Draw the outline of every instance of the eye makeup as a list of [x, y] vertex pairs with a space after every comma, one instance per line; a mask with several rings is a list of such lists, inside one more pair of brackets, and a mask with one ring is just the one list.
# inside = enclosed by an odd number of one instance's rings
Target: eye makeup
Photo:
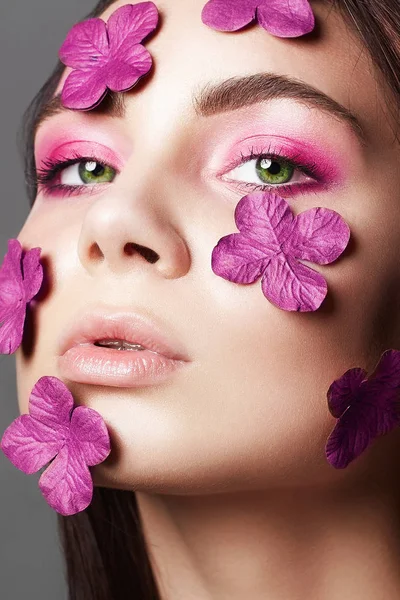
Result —
[[[313, 149], [301, 142], [281, 136], [252, 136], [237, 142], [222, 160], [222, 167], [218, 169], [216, 174], [219, 179], [246, 191], [263, 191], [272, 187], [279, 188], [280, 192], [287, 194], [308, 193], [329, 189], [333, 186], [337, 186], [341, 181], [340, 171], [337, 165], [319, 149]], [[260, 180], [258, 184], [254, 182], [248, 183], [237, 178], [228, 177], [230, 172], [251, 161], [256, 161], [262, 159], [269, 159], [278, 163], [285, 163], [303, 175], [303, 181], [292, 183], [264, 183]]]
[[97, 190], [99, 185], [106, 185], [106, 183], [97, 183], [77, 185], [71, 185], [63, 184], [60, 180], [61, 174], [63, 170], [73, 165], [81, 163], [97, 163], [102, 166], [109, 167], [118, 174], [122, 168], [122, 162], [117, 155], [108, 148], [95, 142], [81, 141], [71, 141], [63, 144], [57, 147], [50, 153], [49, 157], [42, 157], [37, 168], [37, 182], [39, 191], [45, 196], [55, 196], [61, 197], [74, 195], [78, 195], [84, 193], [92, 193]]

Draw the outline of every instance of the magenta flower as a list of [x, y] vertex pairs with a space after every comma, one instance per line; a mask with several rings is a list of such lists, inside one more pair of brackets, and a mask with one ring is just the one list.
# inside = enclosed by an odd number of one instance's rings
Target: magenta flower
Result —
[[0, 269], [0, 354], [13, 354], [22, 342], [23, 332], [27, 305], [39, 291], [43, 280], [43, 268], [39, 261], [41, 248], [34, 248], [28, 251], [23, 251], [20, 242], [16, 239], [9, 239], [8, 244], [8, 249]]
[[341, 469], [347, 467], [350, 462], [356, 458], [372, 443], [374, 439], [390, 432], [400, 424], [400, 350], [389, 349], [382, 354], [373, 374], [368, 380], [366, 371], [361, 368], [353, 368], [348, 370], [338, 379], [332, 383], [327, 393], [329, 410], [334, 417], [338, 418], [337, 423], [327, 441], [325, 451], [328, 462], [336, 468]]
[[18, 417], [6, 430], [1, 441], [1, 448], [8, 459], [19, 469], [27, 474], [33, 474], [51, 461], [50, 465], [42, 474], [39, 480], [39, 486], [43, 495], [50, 506], [64, 516], [71, 515], [84, 510], [91, 503], [93, 492], [93, 483], [88, 466], [99, 464], [110, 454], [110, 441], [106, 426], [100, 414], [90, 408], [79, 406], [74, 409], [74, 401], [71, 393], [61, 380], [56, 377], [45, 376], [39, 379], [32, 390], [29, 401], [29, 415], [25, 414]]
[[299, 37], [313, 30], [315, 23], [314, 15], [308, 0], [209, 0], [202, 10], [202, 21], [211, 28], [222, 31], [234, 31], [242, 28], [257, 18], [259, 24], [271, 34], [278, 37]]
[[331, 263], [338, 258], [348, 244], [350, 233], [349, 227], [337, 212], [323, 207], [313, 208], [294, 216], [285, 200], [272, 191], [249, 194], [241, 199], [236, 207], [234, 217], [240, 233], [234, 233], [221, 238], [212, 253], [212, 270], [218, 275], [232, 282], [249, 285], [262, 276], [261, 287], [266, 298], [281, 309], [292, 311], [313, 311], [319, 307], [327, 293], [327, 285], [322, 275], [297, 260], [302, 259], [321, 264]]
[[78, 110], [90, 110], [100, 103], [108, 91], [123, 92], [132, 88], [142, 76], [148, 72], [152, 65], [151, 55], [140, 42], [157, 27], [158, 19], [158, 11], [154, 2], [142, 2], [134, 5], [127, 4], [115, 11], [106, 22], [99, 18], [92, 18], [77, 24], [70, 30], [59, 52], [59, 57], [64, 64], [74, 69], [67, 77], [61, 95], [62, 102], [65, 107]]

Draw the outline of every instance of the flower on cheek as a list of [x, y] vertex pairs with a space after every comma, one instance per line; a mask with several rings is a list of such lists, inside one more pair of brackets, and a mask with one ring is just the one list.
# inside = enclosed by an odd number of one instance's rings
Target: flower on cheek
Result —
[[202, 10], [202, 21], [211, 28], [222, 31], [234, 31], [240, 29], [256, 19], [261, 26], [274, 36], [281, 37], [298, 37], [313, 31], [315, 24], [314, 14], [308, 0], [209, 0]]
[[235, 221], [240, 233], [234, 233], [221, 238], [212, 253], [212, 269], [214, 273], [232, 282], [243, 284], [250, 284], [262, 277], [261, 285], [264, 296], [281, 309], [292, 311], [312, 311], [318, 309], [327, 293], [327, 284], [321, 274], [296, 260], [303, 259], [319, 264], [326, 264], [335, 261], [346, 247], [350, 237], [349, 227], [337, 212], [323, 207], [313, 208], [294, 216], [285, 200], [272, 191], [251, 193], [241, 199], [235, 209]]
[[367, 379], [365, 370], [360, 368], [352, 368], [345, 372], [343, 376], [333, 382], [330, 387], [327, 394], [329, 410], [334, 417], [338, 418], [338, 422], [327, 440], [325, 451], [328, 462], [333, 466], [338, 469], [347, 467], [349, 463], [360, 455], [373, 441], [377, 437], [388, 433], [400, 424], [400, 350], [389, 349], [383, 353], [377, 365], [373, 376]]
[[93, 492], [93, 484], [89, 468], [104, 461], [110, 453], [110, 441], [107, 428], [100, 414], [90, 408], [79, 406], [74, 409], [74, 401], [71, 393], [61, 380], [56, 377], [45, 376], [39, 379], [32, 390], [29, 401], [29, 414], [18, 417], [6, 430], [1, 441], [1, 448], [9, 460], [19, 469], [27, 474], [33, 474], [51, 461], [50, 465], [42, 474], [39, 480], [39, 486], [43, 495], [50, 506], [64, 516], [71, 515], [83, 510], [91, 503]]
[[8, 244], [8, 249], [0, 269], [0, 354], [13, 354], [22, 342], [24, 324], [26, 315], [26, 306], [39, 291], [43, 280], [43, 268], [39, 261], [41, 248], [36, 248], [23, 252], [20, 242], [16, 239], [9, 239]]
[[134, 5], [127, 4], [115, 11], [106, 22], [99, 18], [89, 19], [75, 25], [68, 34], [59, 52], [60, 60], [67, 66], [73, 69], [65, 81], [61, 96], [62, 103], [67, 108], [78, 110], [90, 110], [100, 103], [108, 91], [123, 92], [132, 88], [140, 78], [150, 70], [152, 63], [151, 55], [140, 42], [157, 27], [158, 19], [158, 10], [153, 2], [142, 2]]

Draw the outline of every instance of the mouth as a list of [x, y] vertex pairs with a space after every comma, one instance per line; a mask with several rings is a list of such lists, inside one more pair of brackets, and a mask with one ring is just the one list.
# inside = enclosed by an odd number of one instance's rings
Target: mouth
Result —
[[94, 346], [110, 348], [116, 350], [123, 351], [127, 350], [128, 351], [142, 351], [147, 349], [143, 345], [139, 344], [131, 343], [125, 340], [116, 340], [105, 339], [101, 340], [98, 340], [92, 343]]
[[131, 388], [133, 387], [154, 385], [162, 382], [169, 378], [174, 372], [188, 364], [184, 361], [174, 360], [145, 348], [138, 350], [120, 348], [116, 349], [91, 343], [75, 345], [58, 359], [58, 367], [63, 377], [73, 381], [88, 384]]
[[90, 384], [123, 387], [133, 387], [151, 385], [164, 381], [175, 372], [190, 363], [182, 348], [176, 339], [172, 342], [151, 322], [141, 315], [130, 313], [87, 313], [69, 329], [61, 340], [58, 361], [58, 369], [64, 377], [73, 381]]

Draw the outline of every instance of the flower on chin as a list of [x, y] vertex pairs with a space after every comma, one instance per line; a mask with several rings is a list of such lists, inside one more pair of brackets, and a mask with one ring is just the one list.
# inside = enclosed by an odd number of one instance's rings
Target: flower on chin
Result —
[[271, 34], [278, 37], [298, 37], [313, 31], [315, 24], [314, 14], [308, 0], [209, 0], [202, 10], [202, 21], [211, 28], [222, 31], [235, 31], [244, 27], [256, 18], [258, 23]]
[[140, 42], [156, 28], [158, 21], [158, 11], [156, 5], [151, 1], [134, 4], [127, 4], [116, 10], [106, 22], [99, 18], [93, 18], [79, 23], [72, 27], [59, 51], [60, 60], [67, 66], [73, 69], [66, 79], [61, 95], [62, 104], [67, 108], [78, 110], [89, 110], [96, 107], [106, 95], [107, 91], [122, 92], [129, 90], [149, 71], [152, 65], [151, 55]]
[[338, 418], [337, 423], [327, 441], [325, 451], [328, 462], [336, 468], [341, 469], [347, 467], [349, 463], [359, 456], [377, 437], [388, 433], [400, 424], [400, 350], [390, 349], [383, 352], [372, 376], [367, 379], [365, 370], [361, 368], [353, 368], [348, 370], [338, 379], [331, 384], [327, 394], [329, 410], [334, 417]]
[[34, 248], [28, 251], [23, 251], [21, 244], [17, 239], [9, 239], [8, 244], [8, 249], [0, 269], [0, 354], [11, 354], [15, 352], [22, 342], [23, 332], [27, 305], [37, 294], [41, 287], [43, 279], [43, 268], [39, 261], [41, 248]]
[[15, 467], [27, 474], [33, 474], [52, 461], [39, 480], [39, 487], [45, 499], [52, 508], [64, 516], [71, 515], [84, 510], [90, 504], [93, 494], [93, 484], [91, 475], [88, 467], [96, 465], [105, 460], [110, 452], [110, 441], [108, 431], [101, 415], [92, 409], [80, 406], [74, 408], [73, 396], [63, 382], [56, 377], [46, 376], [39, 379], [32, 390], [29, 401], [29, 414], [20, 415], [6, 430], [1, 441], [2, 451]]
[[264, 296], [281, 309], [291, 311], [313, 311], [319, 308], [327, 293], [327, 284], [322, 275], [310, 267], [300, 263], [298, 258], [319, 264], [327, 264], [337, 259], [347, 246], [350, 236], [350, 229], [341, 216], [335, 211], [322, 207], [313, 208], [294, 216], [287, 202], [271, 190], [264, 192], [256, 192], [243, 197], [236, 206], [234, 218], [240, 233], [234, 233], [221, 238], [212, 253], [212, 270], [218, 275], [230, 281], [241, 284], [251, 284], [261, 277], [261, 285]]

